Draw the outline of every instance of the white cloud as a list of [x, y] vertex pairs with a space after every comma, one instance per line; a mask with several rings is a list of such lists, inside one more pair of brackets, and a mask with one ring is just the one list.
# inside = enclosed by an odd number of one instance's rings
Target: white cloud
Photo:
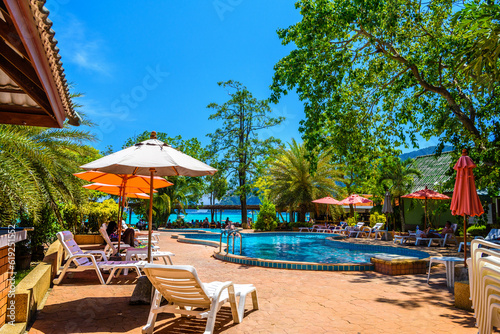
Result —
[[105, 58], [106, 52], [105, 41], [94, 32], [90, 33], [90, 30], [85, 27], [84, 23], [73, 15], [68, 15], [64, 17], [59, 15], [55, 23], [56, 37], [59, 41], [63, 62], [75, 64], [78, 68], [109, 77], [112, 71], [112, 66]]

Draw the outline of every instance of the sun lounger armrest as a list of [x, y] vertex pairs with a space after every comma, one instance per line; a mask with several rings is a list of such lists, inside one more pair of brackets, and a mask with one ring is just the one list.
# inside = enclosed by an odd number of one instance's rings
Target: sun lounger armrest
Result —
[[[217, 288], [214, 292], [213, 298], [215, 299], [213, 300], [219, 300], [220, 296], [224, 290], [230, 288], [228, 287], [233, 287], [232, 292], [232, 293], [234, 297], [234, 285], [232, 281], [226, 281], [218, 287]], [[231, 293], [230, 294], [230, 299], [231, 297]]]
[[107, 261], [108, 260], [106, 255], [104, 251], [100, 250], [89, 250], [91, 251], [86, 251], [83, 253], [88, 254], [94, 255], [92, 254], [97, 254], [101, 256], [102, 256], [103, 260], [103, 261]]
[[83, 254], [76, 254], [70, 257], [69, 257], [67, 261], [70, 262], [78, 258], [89, 258], [93, 263], [96, 267], [97, 269], [97, 262], [94, 255], [90, 254], [85, 254], [85, 253]]

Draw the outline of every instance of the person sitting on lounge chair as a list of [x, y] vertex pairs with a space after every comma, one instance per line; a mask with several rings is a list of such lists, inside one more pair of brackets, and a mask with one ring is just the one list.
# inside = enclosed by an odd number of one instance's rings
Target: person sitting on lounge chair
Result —
[[[135, 247], [135, 232], [133, 228], [127, 228], [122, 234], [122, 236], [121, 241], [122, 241], [126, 244], [130, 245], [131, 247]], [[106, 230], [108, 235], [109, 236], [111, 241], [118, 241], [118, 237], [117, 233], [118, 227], [115, 221], [111, 221], [107, 226]]]
[[423, 238], [444, 238], [447, 233], [454, 233], [454, 231], [452, 227], [451, 226], [451, 222], [447, 221], [445, 226], [441, 232], [442, 233], [437, 233], [434, 231], [429, 227], [425, 230], [421, 232], [420, 236]]

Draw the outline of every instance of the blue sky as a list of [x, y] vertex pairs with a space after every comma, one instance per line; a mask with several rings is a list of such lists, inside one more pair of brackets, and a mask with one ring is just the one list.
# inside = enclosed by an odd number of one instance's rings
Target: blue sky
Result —
[[[218, 124], [207, 119], [211, 112], [206, 106], [212, 102], [223, 103], [228, 99], [225, 90], [217, 86], [217, 82], [231, 79], [240, 81], [259, 99], [269, 98], [274, 65], [291, 51], [291, 47], [282, 45], [276, 33], [277, 28], [286, 28], [302, 19], [291, 0], [272, 0], [146, 1], [92, 1], [47, 0], [46, 6], [50, 12], [67, 79], [75, 84], [74, 91], [85, 94], [77, 102], [83, 105], [82, 111], [98, 126], [92, 129], [100, 140], [92, 145], [101, 151], [111, 144], [115, 150], [120, 150], [125, 140], [146, 130], [164, 132], [172, 136], [180, 135], [184, 138], [197, 137], [205, 146], [210, 141], [205, 135], [215, 130]], [[272, 135], [287, 142], [294, 138], [300, 141], [299, 122], [304, 116], [302, 104], [294, 93], [272, 106], [275, 115], [287, 117], [283, 124], [264, 133], [264, 137]], [[432, 141], [420, 146], [424, 147], [436, 144]]]

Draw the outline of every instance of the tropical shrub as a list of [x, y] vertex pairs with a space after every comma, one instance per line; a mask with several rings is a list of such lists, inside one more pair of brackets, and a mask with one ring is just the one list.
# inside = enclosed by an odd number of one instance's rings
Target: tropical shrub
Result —
[[84, 212], [87, 217], [87, 221], [86, 226], [88, 231], [97, 232], [102, 224], [112, 220], [116, 221], [118, 217], [119, 206], [113, 199], [109, 199], [102, 202], [91, 202], [87, 203], [84, 207]]
[[486, 236], [487, 233], [486, 232], [487, 227], [484, 225], [472, 225], [467, 229], [467, 233], [472, 236]]
[[386, 216], [377, 212], [375, 212], [371, 214], [369, 219], [370, 225], [370, 227], [373, 227], [375, 224], [380, 223], [386, 223]]
[[270, 231], [274, 230], [277, 226], [276, 214], [276, 210], [275, 205], [268, 200], [264, 199], [260, 209], [256, 223], [254, 225], [256, 229], [263, 231]]
[[358, 222], [356, 217], [349, 217], [349, 219], [348, 217], [346, 221], [348, 225], [349, 226], [355, 226], [357, 223]]

